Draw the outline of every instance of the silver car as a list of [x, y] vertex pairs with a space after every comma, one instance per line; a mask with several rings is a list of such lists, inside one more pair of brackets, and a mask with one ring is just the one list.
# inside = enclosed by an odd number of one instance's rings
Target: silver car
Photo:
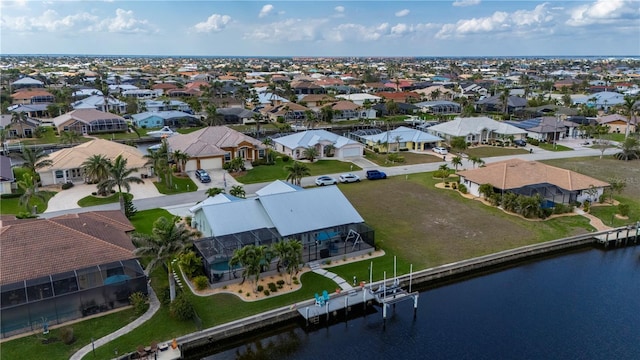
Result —
[[337, 184], [337, 180], [336, 179], [329, 176], [321, 176], [317, 178], [316, 177], [315, 184], [318, 186], [333, 185]]
[[339, 179], [341, 183], [345, 183], [360, 182], [360, 180], [359, 176], [356, 175], [351, 173], [346, 173], [348, 174], [343, 174], [339, 176]]

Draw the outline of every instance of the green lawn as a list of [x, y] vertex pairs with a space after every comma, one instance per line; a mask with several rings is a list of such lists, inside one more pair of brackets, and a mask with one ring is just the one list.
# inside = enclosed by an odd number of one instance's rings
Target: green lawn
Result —
[[551, 151], [571, 151], [574, 149], [561, 145], [557, 144], [555, 145], [552, 143], [541, 143], [543, 142], [539, 143], [538, 147], [544, 150]]
[[[109, 140], [124, 140], [137, 139], [140, 137], [134, 132], [118, 132], [114, 133], [109, 133], [93, 134], [91, 135], [102, 139]], [[144, 129], [139, 129], [139, 130], [141, 137], [145, 135], [146, 133]]]
[[[74, 353], [86, 345], [91, 343], [91, 338], [97, 339], [118, 329], [124, 326], [136, 318], [132, 309], [126, 309], [111, 314], [72, 324], [64, 327], [72, 327], [76, 341], [68, 346], [58, 339], [60, 339], [60, 329], [52, 329], [48, 335], [43, 335], [40, 333], [5, 342], [1, 344], [0, 359], [4, 360], [19, 359], [67, 359]], [[43, 344], [41, 340], [57, 338], [58, 341], [47, 344]], [[109, 348], [111, 356], [101, 358], [111, 358], [114, 354], [114, 348]]]
[[[7, 214], [16, 215], [22, 212], [27, 211], [24, 206], [19, 205], [20, 200], [19, 197], [6, 199], [4, 198], [0, 199], [0, 214], [7, 215]], [[37, 213], [43, 213], [47, 208], [47, 201], [57, 193], [52, 191], [39, 190], [45, 196], [46, 200], [44, 202], [41, 200], [36, 198], [32, 199], [29, 203], [29, 211], [34, 208], [32, 207], [37, 205]]]
[[640, 220], [640, 201], [636, 201], [624, 198], [618, 196], [614, 196], [614, 199], [618, 200], [620, 203], [629, 205], [629, 212], [628, 219], [622, 219], [614, 216], [619, 213], [617, 206], [600, 206], [596, 205], [591, 207], [590, 213], [602, 220], [605, 225], [615, 227], [619, 227], [634, 224]]
[[187, 134], [201, 129], [204, 127], [188, 127], [184, 128], [180, 128], [176, 129], [177, 132], [181, 134]]
[[390, 163], [387, 159], [387, 154], [382, 154], [367, 150], [365, 153], [365, 158], [381, 166], [389, 167], [390, 166], [398, 166], [428, 163], [438, 162], [442, 161], [442, 157], [438, 155], [431, 153], [425, 153], [401, 152], [397, 153], [404, 158], [404, 162]]
[[137, 232], [141, 233], [150, 234], [152, 233], [153, 224], [157, 218], [162, 217], [171, 218], [174, 216], [166, 210], [162, 209], [152, 209], [148, 210], [138, 211], [130, 220]]
[[157, 181], [153, 182], [153, 183], [161, 194], [175, 194], [189, 192], [197, 191], [197, 185], [187, 176], [175, 176], [174, 174], [172, 184], [173, 182], [173, 187], [169, 188], [164, 181]]
[[504, 147], [492, 146], [479, 146], [478, 147], [474, 147], [461, 151], [469, 156], [474, 156], [482, 158], [500, 156], [513, 155], [526, 154], [530, 152], [521, 148]]
[[[293, 165], [293, 160], [290, 160], [286, 163], [282, 161], [282, 157], [278, 155], [274, 165], [263, 165], [257, 166], [240, 176], [235, 177], [240, 182], [246, 184], [266, 182], [279, 179], [283, 180], [287, 178], [288, 173], [284, 167]], [[361, 168], [349, 162], [344, 162], [337, 160], [318, 160], [312, 163], [304, 162], [310, 170], [311, 176], [316, 176], [326, 174], [337, 173], [361, 170]]]
[[609, 134], [598, 135], [598, 137], [600, 137], [602, 139], [610, 140], [622, 143], [625, 139], [625, 135], [624, 131], [621, 130], [621, 133], [607, 133]]
[[[79, 200], [77, 204], [81, 207], [85, 207], [115, 203], [119, 202], [119, 195], [120, 194], [116, 193], [106, 197], [101, 197], [90, 195], [83, 198]], [[129, 198], [130, 200], [133, 199], [133, 195], [129, 193], [125, 193], [124, 196]]]

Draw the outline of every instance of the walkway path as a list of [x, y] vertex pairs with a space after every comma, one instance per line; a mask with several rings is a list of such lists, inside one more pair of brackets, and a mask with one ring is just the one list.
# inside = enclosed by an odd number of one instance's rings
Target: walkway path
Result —
[[86, 345], [70, 357], [70, 360], [79, 360], [88, 354], [93, 351], [93, 346], [98, 347], [110, 342], [117, 338], [130, 332], [144, 323], [152, 317], [160, 308], [160, 303], [156, 295], [151, 286], [148, 286], [149, 301], [150, 303], [149, 309], [141, 316], [132, 322], [114, 332], [94, 341], [94, 343]]
[[594, 227], [597, 231], [603, 231], [611, 229], [611, 227], [605, 225], [602, 221], [602, 220], [591, 214], [587, 213], [580, 209], [577, 208], [573, 210], [575, 212], [582, 216], [587, 217], [590, 221], [590, 225]]
[[310, 267], [313, 272], [320, 275], [324, 276], [334, 281], [339, 285], [342, 290], [350, 290], [354, 288], [344, 279], [340, 277], [336, 274], [328, 271], [320, 267], [320, 265], [317, 261], [313, 263], [310, 263]]

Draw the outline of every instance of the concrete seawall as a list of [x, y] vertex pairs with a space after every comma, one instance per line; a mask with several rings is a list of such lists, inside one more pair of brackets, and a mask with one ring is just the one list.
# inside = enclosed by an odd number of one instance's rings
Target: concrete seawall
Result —
[[[592, 233], [517, 248], [419, 271], [406, 275], [398, 276], [398, 281], [403, 288], [409, 287], [410, 280], [413, 288], [425, 288], [467, 277], [473, 276], [515, 265], [525, 261], [560, 253], [569, 250], [592, 247], [600, 243], [603, 236], [609, 237], [612, 231]], [[299, 317], [298, 311], [290, 306], [287, 306], [249, 317], [187, 335], [176, 339], [181, 347], [183, 356], [189, 357], [198, 348], [206, 347], [222, 340], [241, 335], [247, 335], [283, 324], [292, 322]], [[313, 299], [296, 305], [299, 307], [311, 306], [315, 303]], [[634, 244], [638, 244], [638, 237], [637, 233], [629, 237]], [[379, 281], [369, 284], [374, 288], [381, 285], [383, 281]], [[391, 283], [392, 279], [387, 279], [387, 283]], [[363, 290], [357, 287], [357, 291]]]

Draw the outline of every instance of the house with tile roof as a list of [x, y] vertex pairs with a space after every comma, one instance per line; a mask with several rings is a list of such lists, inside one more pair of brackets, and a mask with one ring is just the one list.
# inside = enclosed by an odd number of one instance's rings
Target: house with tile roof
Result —
[[51, 326], [129, 305], [129, 295], [135, 292], [147, 293], [147, 278], [133, 251], [134, 247], [128, 233], [135, 230], [128, 219], [119, 210], [73, 214], [47, 219], [2, 219], [0, 234], [0, 304], [2, 315], [0, 322], [0, 333], [3, 338], [21, 333], [42, 330], [43, 322]]
[[[368, 251], [374, 247], [374, 232], [365, 222], [354, 207], [336, 186], [319, 187], [308, 189], [288, 185], [281, 181], [276, 181], [259, 191], [259, 196], [246, 199], [223, 200], [192, 208], [194, 212], [191, 224], [202, 233], [204, 238], [195, 242], [194, 247], [203, 260], [205, 272], [212, 282], [231, 279], [240, 275], [227, 265], [235, 250], [249, 244], [268, 245], [286, 239], [295, 239], [303, 244], [303, 262], [313, 261], [360, 251]], [[220, 193], [212, 199], [225, 195]]]
[[551, 206], [556, 203], [565, 204], [588, 201], [597, 201], [604, 192], [605, 187], [610, 187], [609, 183], [572, 171], [548, 165], [535, 161], [528, 161], [517, 158], [488, 164], [484, 167], [468, 170], [458, 171], [457, 173], [460, 177], [460, 183], [466, 186], [469, 193], [475, 196], [481, 196], [479, 189], [482, 184], [491, 184], [496, 192], [509, 192], [529, 196], [540, 195], [547, 204]]
[[56, 151], [48, 155], [47, 159], [52, 161], [52, 165], [38, 169], [43, 186], [58, 184], [63, 184], [67, 182], [84, 182], [85, 178], [82, 163], [93, 155], [100, 154], [111, 160], [120, 155], [127, 160], [127, 167], [139, 169], [131, 175], [133, 176], [144, 177], [151, 175], [151, 167], [141, 151], [134, 147], [116, 142], [102, 139], [95, 139], [88, 142], [69, 148]]
[[495, 140], [502, 140], [507, 139], [513, 136], [515, 141], [517, 139], [522, 139], [526, 137], [527, 131], [508, 124], [504, 122], [499, 122], [487, 117], [476, 117], [460, 118], [459, 118], [432, 126], [426, 129], [428, 133], [438, 136], [448, 141], [455, 137], [464, 137], [468, 143], [476, 144], [489, 142]]
[[625, 133], [628, 124], [630, 133], [635, 133], [637, 124], [632, 123], [627, 117], [619, 114], [612, 114], [610, 115], [602, 116], [597, 118], [596, 120], [600, 125], [604, 125], [609, 127], [609, 133]]
[[167, 111], [149, 111], [137, 114], [133, 114], [131, 117], [132, 121], [137, 127], [150, 129], [151, 128], [159, 128], [165, 126], [172, 126], [174, 127], [188, 125], [195, 125], [200, 123], [199, 118], [196, 116], [185, 112], [174, 110]]
[[128, 131], [128, 125], [126, 121], [123, 117], [107, 112], [97, 110], [94, 108], [84, 108], [74, 110], [56, 117], [52, 121], [59, 134], [64, 131], [73, 131], [79, 134], [103, 133], [122, 132]]
[[289, 135], [272, 139], [276, 151], [290, 156], [294, 159], [304, 159], [304, 150], [309, 147], [314, 147], [317, 151], [318, 155], [318, 159], [330, 158], [343, 159], [358, 157], [362, 157], [364, 147], [361, 143], [325, 130], [309, 130], [299, 132]]
[[186, 171], [194, 171], [198, 169], [221, 169], [224, 163], [228, 162], [237, 157], [244, 159], [246, 161], [253, 161], [264, 158], [266, 151], [266, 146], [259, 141], [242, 133], [225, 126], [210, 126], [188, 134], [177, 134], [168, 138], [167, 141], [171, 151], [179, 150], [188, 154], [190, 158], [186, 164]]
[[24, 89], [11, 94], [12, 104], [17, 105], [45, 104], [50, 104], [55, 101], [55, 97], [49, 92], [45, 90], [41, 89]]
[[30, 77], [23, 77], [11, 83], [11, 87], [14, 89], [36, 88], [44, 88], [44, 84], [42, 81], [34, 79]]

